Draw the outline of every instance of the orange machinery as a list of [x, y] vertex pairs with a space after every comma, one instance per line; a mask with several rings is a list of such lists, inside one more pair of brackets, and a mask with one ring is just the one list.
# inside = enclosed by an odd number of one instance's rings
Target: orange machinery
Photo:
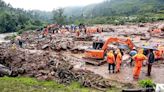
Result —
[[152, 34], [157, 33], [161, 33], [161, 29], [155, 29], [151, 31]]
[[[90, 59], [97, 60], [101, 59], [102, 61], [104, 58], [105, 53], [108, 47], [108, 44], [112, 43], [112, 42], [124, 44], [128, 45], [130, 49], [133, 49], [134, 45], [132, 41], [129, 39], [123, 39], [115, 37], [111, 37], [107, 39], [103, 45], [101, 49], [87, 49], [85, 52], [85, 58]], [[97, 62], [93, 64], [98, 65], [100, 65], [102, 63], [98, 61], [95, 61]], [[87, 61], [85, 62], [91, 63], [93, 62], [88, 61], [90, 62]]]
[[88, 27], [86, 31], [87, 34], [89, 35], [95, 33], [103, 31], [102, 30], [102, 28], [96, 27]]
[[156, 37], [163, 37], [164, 35], [164, 28], [157, 28], [159, 29], [154, 29], [149, 31], [150, 35]]

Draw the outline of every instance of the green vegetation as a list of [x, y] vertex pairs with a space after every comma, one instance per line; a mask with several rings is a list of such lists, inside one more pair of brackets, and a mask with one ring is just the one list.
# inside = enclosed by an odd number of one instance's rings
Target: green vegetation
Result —
[[137, 23], [152, 22], [162, 20], [164, 20], [164, 0], [105, 0], [104, 2], [97, 4], [89, 5], [85, 7], [69, 7], [65, 8], [64, 14], [67, 15], [68, 20], [71, 17], [74, 22], [74, 23], [78, 23], [83, 22], [87, 24], [123, 24], [128, 22], [133, 23]]
[[52, 81], [38, 81], [34, 79], [30, 78], [16, 78], [2, 77], [4, 78], [0, 78], [0, 88], [1, 92], [71, 92], [75, 91], [84, 92], [89, 92], [89, 89], [88, 88], [84, 88], [82, 87], [77, 83], [73, 83], [72, 85], [66, 86], [57, 83]]
[[146, 87], [154, 87], [155, 85], [152, 80], [148, 79], [144, 79], [146, 80], [140, 80], [139, 83], [140, 86], [145, 88]]
[[61, 8], [51, 11], [53, 12], [53, 19], [55, 23], [60, 24], [65, 24], [66, 22], [66, 16], [64, 16], [63, 12], [64, 14], [64, 10]]
[[164, 0], [105, 0], [104, 2], [96, 4], [89, 5], [84, 7], [67, 7], [63, 9], [57, 9], [50, 12], [36, 10], [26, 11], [22, 9], [17, 8], [13, 8], [10, 4], [6, 4], [4, 1], [0, 0], [0, 33], [9, 32], [18, 32], [20, 33], [27, 30], [32, 30], [40, 28], [42, 28], [48, 24], [50, 23], [65, 24], [70, 24], [75, 23], [73, 24], [78, 24], [82, 23], [91, 25], [92, 24], [116, 24], [114, 25], [129, 23], [141, 23], [159, 21], [163, 21], [164, 19]]
[[11, 32], [15, 32], [21, 30], [25, 31], [28, 30], [33, 30], [44, 26], [45, 23], [46, 25], [46, 21], [43, 21], [43, 19], [37, 16], [36, 16], [34, 11], [27, 11], [17, 8], [18, 9], [13, 8], [10, 4], [6, 4], [4, 1], [0, 0], [0, 33]]
[[80, 19], [75, 21], [75, 24], [83, 23], [88, 24], [113, 24], [117, 25], [121, 24], [122, 25], [126, 23], [144, 23], [149, 22], [160, 21], [164, 20], [164, 14], [157, 14], [147, 13], [149, 14], [140, 15], [124, 16], [115, 16], [99, 17], [87, 19]]
[[106, 16], [113, 16], [117, 15], [121, 16], [123, 15], [128, 16], [137, 14], [142, 13], [140, 14], [151, 13], [157, 13], [163, 10], [164, 10], [164, 1], [162, 0], [105, 0], [104, 2], [97, 4], [89, 5], [85, 7], [69, 7], [65, 8], [65, 15], [72, 16], [77, 16], [86, 18], [90, 18]]
[[14, 41], [17, 35], [18, 34], [14, 34], [10, 36], [7, 36], [3, 39], [7, 40], [11, 40]]
[[[25, 78], [21, 77], [13, 78], [6, 77], [2, 77], [1, 79], [0, 77], [0, 88], [1, 92], [99, 92], [99, 91], [94, 89], [88, 88], [86, 88], [82, 86], [78, 83], [77, 82], [73, 82], [72, 84], [67, 86], [60, 84], [57, 83], [53, 81], [39, 81], [35, 79], [31, 78]], [[115, 88], [111, 89], [107, 92], [119, 92], [119, 90]]]

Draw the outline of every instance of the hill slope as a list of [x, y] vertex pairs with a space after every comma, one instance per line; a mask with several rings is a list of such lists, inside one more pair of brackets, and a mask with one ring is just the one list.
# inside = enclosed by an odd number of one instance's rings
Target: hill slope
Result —
[[[75, 7], [69, 8], [69, 12], [68, 10], [67, 12], [68, 9], [65, 9], [65, 14], [71, 16], [69, 15], [75, 16], [79, 15], [77, 16], [83, 15], [85, 17], [92, 17], [103, 16], [120, 15], [131, 15], [139, 13], [148, 12], [158, 12], [162, 10], [164, 10], [164, 0], [107, 0], [103, 2], [98, 4], [89, 5], [82, 8], [83, 7], [78, 8], [80, 7]], [[82, 12], [79, 12], [80, 11]]]
[[18, 8], [13, 8], [10, 4], [6, 4], [3, 0], [0, 0], [0, 33], [7, 32], [13, 32], [18, 31], [29, 30], [33, 29], [40, 28], [40, 26], [44, 26], [44, 23], [49, 21], [51, 16], [49, 15], [52, 13], [40, 11], [32, 10], [34, 11], [26, 11], [22, 9]]

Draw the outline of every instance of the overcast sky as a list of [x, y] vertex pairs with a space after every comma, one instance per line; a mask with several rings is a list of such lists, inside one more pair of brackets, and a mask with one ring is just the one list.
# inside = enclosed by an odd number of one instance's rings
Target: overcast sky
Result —
[[7, 3], [10, 3], [13, 7], [18, 8], [23, 8], [27, 10], [30, 9], [30, 10], [33, 9], [41, 10], [50, 11], [54, 9], [55, 8], [63, 7], [74, 6], [84, 6], [90, 4], [98, 3], [103, 1], [105, 0], [3, 0]]

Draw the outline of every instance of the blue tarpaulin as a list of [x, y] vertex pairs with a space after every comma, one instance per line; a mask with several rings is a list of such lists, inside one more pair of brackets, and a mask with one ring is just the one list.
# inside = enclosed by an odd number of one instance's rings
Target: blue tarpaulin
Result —
[[119, 45], [118, 48], [121, 49], [128, 49], [130, 48], [126, 45]]
[[152, 46], [142, 46], [142, 48], [147, 49], [157, 50], [157, 48]]

